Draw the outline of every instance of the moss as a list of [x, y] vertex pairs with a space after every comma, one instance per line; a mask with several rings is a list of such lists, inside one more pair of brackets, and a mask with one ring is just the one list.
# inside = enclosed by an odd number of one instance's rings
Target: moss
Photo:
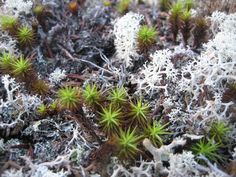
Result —
[[32, 29], [26, 26], [21, 26], [23, 27], [20, 27], [17, 33], [17, 37], [19, 44], [24, 46], [28, 45], [32, 45], [32, 44], [34, 40], [34, 33]]
[[114, 108], [111, 104], [106, 108], [102, 108], [102, 112], [100, 114], [100, 119], [99, 123], [103, 126], [103, 130], [109, 135], [113, 134], [113, 133], [117, 132], [118, 129], [121, 124], [121, 110], [116, 108]]
[[162, 125], [160, 121], [155, 121], [151, 124], [150, 122], [145, 130], [146, 137], [150, 139], [149, 140], [156, 146], [161, 145], [163, 145], [163, 140], [162, 136], [170, 134], [171, 133], [167, 131], [166, 128], [168, 124], [166, 124]]
[[80, 100], [79, 100], [81, 96], [79, 89], [74, 87], [75, 88], [71, 87], [67, 86], [68, 87], [62, 88], [58, 91], [58, 99], [59, 105], [62, 106], [60, 107], [64, 109], [68, 109], [72, 111], [73, 111], [79, 108], [79, 106]]
[[215, 162], [223, 158], [218, 154], [218, 152], [220, 145], [219, 143], [215, 143], [213, 139], [211, 139], [207, 141], [203, 139], [201, 140], [196, 144], [192, 146], [192, 151], [197, 155], [202, 155], [209, 159], [210, 161]]
[[13, 32], [14, 29], [15, 31], [18, 24], [18, 22], [17, 18], [16, 18], [12, 16], [0, 16], [0, 20], [1, 28], [4, 30], [8, 31]]
[[148, 27], [147, 25], [142, 25], [144, 26], [141, 26], [139, 31], [138, 34], [138, 44], [139, 48], [141, 51], [146, 50], [152, 46], [152, 45], [156, 43], [155, 42], [157, 37], [157, 33], [156, 29], [152, 27]]
[[135, 129], [131, 130], [129, 127], [126, 131], [123, 131], [121, 128], [120, 130], [118, 138], [118, 143], [119, 155], [121, 158], [130, 159], [130, 158], [132, 159], [136, 156], [138, 152], [140, 152], [139, 148], [138, 147], [139, 142], [141, 138], [141, 136], [138, 136]]
[[130, 104], [131, 108], [130, 115], [132, 117], [133, 121], [137, 122], [142, 125], [146, 125], [148, 121], [147, 117], [149, 113], [150, 109], [149, 105], [147, 104], [149, 103], [143, 103], [143, 101], [144, 100], [140, 99], [135, 102], [136, 103], [131, 102]]
[[25, 77], [27, 74], [31, 69], [31, 62], [27, 59], [22, 56], [19, 59], [15, 60], [12, 64], [12, 71], [13, 75], [20, 77]]
[[100, 92], [95, 84], [88, 84], [85, 86], [85, 90], [84, 88], [82, 95], [83, 93], [83, 96], [84, 100], [87, 105], [92, 106], [100, 103], [99, 102], [99, 101], [101, 97], [101, 93]]
[[169, 20], [170, 25], [173, 36], [173, 42], [176, 43], [178, 33], [179, 29], [179, 18], [182, 14], [184, 9], [184, 6], [182, 2], [180, 1], [177, 2], [171, 6]]
[[121, 13], [124, 13], [128, 11], [129, 6], [131, 2], [131, 0], [120, 0], [117, 5], [117, 11]]
[[191, 12], [186, 10], [185, 10], [181, 16], [180, 17], [180, 29], [183, 39], [184, 44], [186, 47], [188, 43], [188, 39], [189, 39], [191, 34], [192, 24]]
[[4, 72], [8, 72], [12, 70], [12, 64], [15, 59], [15, 57], [9, 53], [5, 53], [5, 51], [0, 58], [0, 69], [4, 71]]

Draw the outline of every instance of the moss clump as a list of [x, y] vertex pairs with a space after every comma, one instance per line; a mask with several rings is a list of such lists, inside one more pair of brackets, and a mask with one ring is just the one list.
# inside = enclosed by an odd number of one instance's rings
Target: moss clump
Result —
[[4, 52], [0, 58], [0, 69], [4, 71], [4, 72], [8, 72], [12, 70], [12, 64], [14, 60], [15, 60], [13, 56], [9, 53]]
[[79, 88], [72, 87], [66, 86], [68, 87], [62, 88], [58, 91], [58, 102], [62, 109], [68, 109], [72, 111], [73, 111], [79, 108], [80, 99], [80, 95], [81, 95], [79, 90], [77, 89]]
[[131, 130], [129, 127], [126, 131], [120, 130], [118, 138], [118, 142], [119, 156], [122, 158], [131, 159], [129, 158], [134, 158], [136, 154], [140, 151], [138, 147], [139, 141], [141, 138], [141, 136], [138, 136], [135, 129]]
[[192, 151], [197, 155], [202, 155], [204, 156], [211, 161], [215, 162], [221, 159], [222, 159], [220, 155], [219, 156], [218, 152], [220, 145], [219, 143], [215, 143], [213, 139], [208, 140], [210, 141], [202, 140], [201, 140], [196, 144], [192, 147]]
[[157, 146], [159, 145], [163, 145], [163, 141], [162, 136], [165, 135], [167, 135], [171, 133], [167, 131], [166, 128], [168, 124], [166, 124], [162, 125], [160, 121], [155, 121], [151, 124], [148, 124], [147, 128], [145, 129], [145, 133], [147, 137], [148, 138], [149, 138], [152, 143]]
[[110, 0], [104, 0], [103, 3], [104, 6], [106, 7], [110, 7], [112, 4]]
[[192, 31], [194, 42], [193, 47], [196, 48], [200, 47], [202, 44], [203, 43], [207, 41], [207, 31], [209, 27], [205, 18], [203, 17], [196, 17], [194, 20], [194, 25]]
[[191, 29], [192, 27], [192, 23], [191, 12], [190, 11], [185, 10], [181, 16], [180, 17], [180, 24], [179, 26], [181, 34], [182, 34], [183, 40], [185, 47], [188, 43], [188, 39], [190, 38]]
[[148, 27], [147, 25], [142, 25], [144, 26], [141, 26], [139, 31], [138, 34], [138, 45], [140, 50], [146, 50], [154, 44], [156, 40], [157, 34], [157, 33], [156, 29], [152, 27]]
[[40, 104], [42, 105], [39, 105], [38, 109], [38, 113], [42, 116], [46, 115], [47, 111], [47, 108], [45, 104]]
[[98, 91], [98, 89], [96, 85], [95, 84], [89, 85], [91, 84], [87, 84], [85, 87], [85, 89], [83, 91], [83, 97], [86, 104], [92, 106], [99, 103], [99, 102], [101, 95], [100, 91]]
[[44, 13], [45, 9], [45, 6], [41, 4], [39, 4], [35, 6], [33, 10], [33, 11], [36, 16], [40, 16]]
[[113, 89], [109, 92], [108, 99], [112, 104], [119, 106], [124, 105], [127, 101], [127, 95], [126, 91], [123, 86], [121, 87], [117, 87]]
[[131, 2], [131, 0], [120, 0], [117, 5], [117, 11], [121, 13], [124, 13], [128, 11], [129, 6]]
[[102, 112], [100, 114], [100, 119], [99, 123], [102, 125], [105, 132], [110, 135], [113, 133], [117, 132], [118, 129], [121, 124], [121, 111], [122, 110], [114, 108], [111, 104], [107, 107], [109, 108], [102, 108]]
[[180, 1], [177, 2], [171, 6], [169, 20], [170, 25], [173, 37], [173, 42], [176, 43], [178, 33], [179, 29], [179, 18], [182, 14], [184, 9], [184, 4]]
[[194, 5], [193, 0], [185, 0], [184, 3], [184, 8], [188, 11], [190, 11], [193, 7]]
[[33, 43], [34, 39], [34, 33], [32, 29], [26, 26], [23, 26], [19, 28], [17, 35], [18, 40], [19, 44], [24, 46], [29, 45], [31, 45]]
[[222, 121], [215, 121], [217, 122], [213, 122], [213, 125], [212, 123], [211, 128], [209, 132], [211, 137], [212, 138], [216, 141], [220, 143], [221, 143], [222, 146], [224, 141], [225, 143], [227, 140], [227, 134], [230, 130], [230, 128]]
[[42, 80], [38, 79], [37, 81], [36, 79], [34, 83], [32, 83], [32, 90], [36, 93], [42, 95], [43, 95], [47, 94], [49, 90], [49, 86]]
[[22, 56], [19, 59], [15, 60], [12, 64], [12, 71], [13, 75], [17, 76], [18, 77], [25, 77], [31, 69], [31, 62], [27, 59]]
[[144, 100], [140, 99], [138, 100], [134, 103], [131, 102], [130, 104], [131, 108], [130, 115], [135, 123], [136, 122], [137, 122], [142, 125], [146, 125], [148, 120], [147, 117], [149, 113], [150, 109], [149, 105], [147, 103], [143, 103], [143, 101]]
[[161, 12], [162, 11], [168, 11], [170, 9], [171, 5], [171, 1], [169, 0], [160, 0], [159, 3]]
[[0, 16], [0, 24], [2, 29], [7, 31], [11, 33], [12, 34], [13, 34], [15, 30], [16, 30], [18, 25], [18, 21], [17, 18], [16, 18], [12, 16]]

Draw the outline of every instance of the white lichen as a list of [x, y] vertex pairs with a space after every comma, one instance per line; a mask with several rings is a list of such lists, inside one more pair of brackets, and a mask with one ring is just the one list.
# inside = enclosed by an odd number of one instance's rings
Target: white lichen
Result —
[[172, 52], [170, 50], [167, 49], [163, 50], [157, 51], [149, 57], [153, 58], [152, 59], [151, 63], [146, 63], [143, 67], [143, 68], [138, 74], [131, 76], [131, 81], [132, 79], [133, 83], [137, 84], [137, 90], [139, 93], [148, 94], [151, 96], [155, 93], [156, 93], [162, 90], [164, 90], [167, 96], [168, 80], [175, 81], [176, 79], [176, 74], [177, 74], [173, 64], [171, 61]]
[[50, 74], [49, 79], [50, 83], [53, 84], [57, 84], [62, 80], [66, 78], [66, 71], [59, 68], [57, 68]]
[[19, 55], [19, 51], [17, 50], [16, 43], [17, 43], [15, 39], [14, 39], [5, 32], [0, 29], [0, 53], [6, 52], [17, 55], [18, 53]]
[[2, 7], [1, 7], [3, 12], [6, 14], [11, 15], [13, 15], [17, 17], [21, 14], [20, 13], [24, 12], [25, 14], [29, 14], [31, 11], [33, 4], [34, 3], [30, 0], [3, 0], [4, 3]]
[[194, 160], [194, 156], [191, 151], [183, 151], [183, 153], [181, 154], [170, 154], [170, 159], [169, 161], [170, 165], [168, 169], [169, 171], [168, 177], [193, 177], [200, 176], [200, 174], [199, 170], [197, 170], [196, 166], [199, 164]]
[[115, 21], [114, 28], [113, 32], [115, 36], [115, 41], [114, 41], [118, 59], [122, 60], [124, 64], [128, 67], [132, 65], [132, 61], [137, 57], [138, 57], [137, 48], [137, 34], [139, 30], [140, 26], [140, 22], [143, 20], [144, 16], [136, 13], [130, 12]]

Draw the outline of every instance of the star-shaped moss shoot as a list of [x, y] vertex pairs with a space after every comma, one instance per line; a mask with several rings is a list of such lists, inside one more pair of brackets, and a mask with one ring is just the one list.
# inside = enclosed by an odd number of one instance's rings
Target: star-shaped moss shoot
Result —
[[40, 79], [37, 80], [35, 80], [33, 85], [32, 83], [32, 90], [36, 93], [40, 95], [46, 95], [48, 93], [49, 89], [49, 87], [46, 83], [46, 82]]
[[112, 2], [109, 0], [103, 0], [103, 4], [105, 7], [109, 7], [112, 6]]
[[182, 15], [184, 8], [183, 2], [179, 1], [178, 1], [172, 5], [170, 11], [169, 21], [172, 33], [173, 33], [173, 42], [176, 43], [176, 41], [179, 29], [179, 17]]
[[119, 156], [122, 158], [128, 159], [130, 158], [134, 158], [136, 154], [141, 150], [138, 149], [138, 145], [141, 138], [141, 136], [138, 136], [135, 129], [131, 130], [129, 127], [126, 131], [124, 131], [120, 129], [119, 136], [118, 135], [118, 140]]
[[31, 69], [31, 62], [27, 59], [22, 56], [21, 57], [13, 62], [12, 67], [12, 73], [16, 76], [24, 77]]
[[16, 18], [13, 16], [0, 16], [0, 24], [2, 29], [5, 30], [10, 31], [14, 30], [17, 25], [17, 18]]
[[58, 92], [58, 99], [59, 105], [60, 105], [62, 109], [67, 109], [72, 111], [76, 110], [79, 106], [80, 100], [79, 101], [80, 97], [80, 92], [78, 88], [74, 87], [67, 86], [63, 88], [61, 88]]
[[148, 27], [147, 25], [142, 25], [144, 26], [141, 26], [139, 31], [138, 34], [138, 45], [140, 49], [141, 50], [145, 50], [150, 47], [155, 43], [157, 35], [157, 33], [156, 29], [152, 27]]
[[131, 2], [131, 0], [120, 0], [117, 5], [117, 11], [121, 13], [124, 13], [128, 11], [129, 6]]
[[101, 94], [99, 90], [98, 91], [98, 87], [94, 84], [87, 84], [84, 90], [83, 91], [83, 96], [85, 103], [91, 106], [97, 104], [98, 104], [99, 101], [101, 97]]
[[119, 106], [127, 102], [127, 93], [123, 86], [121, 87], [117, 87], [113, 89], [109, 92], [108, 98], [109, 102], [110, 100], [112, 104]]
[[180, 31], [182, 34], [183, 39], [185, 47], [188, 43], [188, 40], [190, 37], [191, 32], [192, 24], [191, 12], [190, 11], [186, 11], [186, 9], [180, 17], [180, 26], [179, 24]]
[[18, 42], [22, 45], [31, 45], [33, 43], [34, 39], [34, 33], [32, 29], [26, 26], [23, 26], [19, 28], [17, 35], [18, 39]]
[[223, 158], [218, 154], [218, 150], [220, 146], [220, 144], [219, 143], [215, 143], [213, 139], [208, 140], [210, 141], [202, 140], [201, 140], [196, 144], [192, 147], [192, 151], [197, 155], [202, 155], [206, 157], [208, 159], [213, 162], [217, 162], [215, 161], [219, 160]]
[[140, 99], [135, 102], [137, 103], [132, 103], [131, 101], [131, 110], [130, 115], [133, 119], [135, 121], [143, 125], [145, 125], [147, 122], [147, 117], [149, 113], [150, 108], [148, 104], [147, 103], [143, 103], [143, 101], [140, 97]]
[[161, 12], [162, 11], [168, 11], [170, 9], [171, 5], [171, 0], [160, 0], [159, 3]]
[[162, 125], [160, 121], [155, 121], [151, 124], [150, 122], [145, 130], [146, 135], [151, 141], [155, 146], [162, 145], [163, 145], [163, 140], [162, 136], [165, 135], [167, 135], [171, 133], [166, 130], [166, 127], [168, 124], [169, 123]]
[[118, 128], [120, 125], [121, 116], [121, 112], [120, 109], [117, 109], [112, 106], [112, 104], [111, 104], [106, 108], [102, 108], [102, 112], [100, 113], [101, 119], [100, 117], [100, 122], [99, 122], [103, 127], [104, 130], [108, 135], [112, 135], [110, 134], [117, 132]]
[[194, 25], [192, 31], [193, 39], [194, 43], [193, 41], [193, 46], [196, 48], [200, 47], [202, 44], [202, 43], [206, 42], [208, 38], [207, 31], [209, 27], [209, 26], [205, 18], [200, 16], [194, 19]]
[[185, 0], [184, 3], [184, 7], [185, 7], [187, 11], [189, 11], [193, 8], [194, 4], [193, 0]]
[[40, 104], [42, 105], [39, 105], [38, 109], [38, 113], [43, 116], [44, 115], [47, 113], [47, 108], [45, 104]]
[[42, 15], [45, 9], [45, 6], [41, 4], [37, 4], [34, 8], [33, 11], [35, 15], [40, 16]]
[[12, 69], [12, 64], [14, 60], [14, 56], [13, 56], [9, 53], [5, 53], [5, 51], [2, 55], [1, 57], [0, 55], [0, 68], [5, 71], [8, 71]]
[[227, 141], [227, 137], [228, 133], [230, 130], [230, 129], [225, 122], [221, 121], [218, 121], [214, 122], [211, 126], [210, 132], [210, 136], [216, 141], [220, 143], [221, 143], [222, 146], [224, 144], [222, 143]]

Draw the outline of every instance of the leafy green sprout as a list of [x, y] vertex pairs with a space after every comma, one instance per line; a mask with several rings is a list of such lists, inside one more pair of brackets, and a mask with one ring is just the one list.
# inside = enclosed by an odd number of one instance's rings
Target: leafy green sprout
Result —
[[180, 16], [183, 12], [184, 8], [184, 4], [180, 1], [177, 2], [171, 6], [170, 12], [171, 14], [171, 18], [176, 18]]
[[57, 108], [57, 102], [55, 101], [53, 102], [49, 105], [49, 108], [53, 111], [55, 111]]
[[83, 91], [83, 95], [85, 102], [89, 105], [93, 105], [98, 103], [101, 96], [101, 94], [96, 85], [94, 84], [91, 85], [89, 84], [88, 83]]
[[151, 124], [148, 124], [147, 128], [145, 129], [146, 133], [147, 136], [150, 140], [155, 146], [162, 145], [163, 145], [163, 141], [162, 137], [163, 135], [167, 135], [171, 133], [167, 131], [166, 128], [168, 124], [168, 123], [163, 125], [162, 126], [161, 121], [155, 121]]
[[72, 111], [77, 109], [80, 101], [79, 102], [80, 92], [78, 89], [78, 88], [68, 86], [64, 88], [61, 88], [58, 92], [58, 101], [61, 107], [65, 109], [68, 109]]
[[110, 7], [112, 4], [110, 0], [103, 0], [103, 5], [106, 7]]
[[3, 30], [7, 30], [12, 29], [17, 25], [17, 18], [16, 18], [13, 16], [0, 16], [0, 23]]
[[0, 58], [0, 68], [4, 70], [10, 70], [12, 66], [13, 59], [14, 57], [9, 53], [4, 52]]
[[120, 129], [118, 140], [119, 154], [119, 156], [129, 159], [127, 158], [134, 158], [136, 154], [140, 151], [138, 148], [139, 141], [143, 137], [136, 135], [136, 129], [131, 130], [129, 127], [126, 131], [122, 131], [124, 130]]
[[131, 0], [120, 0], [117, 5], [117, 11], [121, 13], [123, 13], [127, 11], [131, 2]]
[[40, 106], [39, 104], [38, 111], [40, 115], [45, 115], [47, 111], [47, 108], [45, 104], [41, 104]]
[[160, 9], [163, 11], [168, 11], [170, 9], [171, 5], [171, 1], [169, 0], [161, 0], [159, 1], [160, 3]]
[[169, 20], [170, 26], [173, 36], [173, 42], [176, 43], [178, 33], [180, 24], [179, 25], [180, 21], [180, 16], [182, 15], [184, 8], [184, 6], [182, 2], [180, 1], [175, 2], [177, 3], [172, 4], [170, 11]]
[[210, 132], [210, 136], [216, 141], [221, 143], [227, 140], [227, 134], [230, 130], [230, 128], [222, 121], [216, 121], [218, 122], [214, 122], [211, 126]]
[[150, 107], [147, 103], [143, 103], [143, 101], [140, 97], [140, 99], [135, 102], [137, 103], [132, 103], [132, 101], [130, 105], [131, 107], [130, 117], [131, 115], [133, 119], [134, 120], [142, 124], [145, 124], [147, 120], [147, 116], [149, 113]]
[[191, 18], [191, 12], [186, 10], [185, 10], [180, 17], [180, 19], [184, 21], [185, 22], [189, 21]]
[[220, 143], [215, 143], [213, 139], [210, 139], [210, 140], [206, 142], [206, 140], [202, 140], [202, 138], [198, 143], [193, 146], [192, 147], [192, 151], [197, 155], [202, 155], [209, 159], [210, 161], [217, 162], [215, 161], [219, 160], [223, 158], [218, 154], [219, 146], [220, 148]]
[[184, 6], [188, 12], [189, 11], [193, 8], [194, 5], [193, 0], [185, 0], [184, 2]]
[[142, 46], [144, 47], [148, 47], [152, 45], [154, 42], [155, 44], [156, 36], [157, 38], [157, 33], [156, 29], [152, 27], [148, 27], [147, 25], [142, 25], [144, 26], [141, 26], [139, 31], [138, 34], [138, 38], [139, 46], [142, 47]]
[[109, 100], [110, 100], [112, 104], [116, 105], [120, 105], [125, 103], [126, 101], [127, 103], [127, 94], [125, 89], [122, 85], [122, 87], [117, 87], [114, 89], [113, 89], [109, 92], [108, 99]]
[[191, 12], [187, 10], [183, 10], [185, 11], [180, 15], [179, 19], [180, 19], [179, 23], [179, 27], [182, 34], [182, 38], [185, 46], [187, 46], [189, 37], [190, 37], [191, 33], [192, 23]]
[[31, 70], [31, 62], [27, 59], [22, 56], [19, 59], [15, 60], [12, 64], [12, 71], [15, 76], [25, 76], [27, 73], [28, 72]]
[[102, 112], [100, 113], [101, 119], [100, 117], [100, 122], [99, 122], [103, 127], [104, 131], [108, 133], [110, 136], [114, 131], [115, 133], [118, 129], [118, 128], [120, 125], [121, 112], [120, 109], [116, 109], [112, 107], [112, 104], [111, 104], [107, 107], [109, 108], [102, 108]]
[[38, 6], [37, 4], [33, 10], [33, 12], [37, 15], [41, 15], [45, 9], [45, 6], [41, 5], [43, 4], [38, 4]]
[[19, 42], [19, 43], [23, 45], [30, 44], [33, 42], [34, 38], [34, 33], [32, 29], [26, 26], [21, 26], [23, 27], [20, 27], [18, 32], [17, 35]]

